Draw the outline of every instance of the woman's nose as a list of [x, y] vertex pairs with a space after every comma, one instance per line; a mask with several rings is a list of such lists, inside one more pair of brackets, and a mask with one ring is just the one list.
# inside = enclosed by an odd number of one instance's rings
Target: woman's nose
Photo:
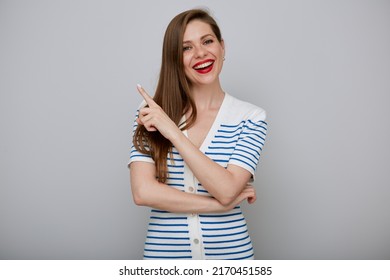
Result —
[[207, 54], [207, 50], [201, 45], [201, 46], [196, 47], [195, 52], [196, 50], [196, 57], [203, 57]]

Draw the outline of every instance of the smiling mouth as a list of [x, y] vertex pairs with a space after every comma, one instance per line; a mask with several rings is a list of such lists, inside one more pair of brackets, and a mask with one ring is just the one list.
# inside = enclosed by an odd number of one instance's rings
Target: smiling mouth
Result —
[[199, 73], [204, 74], [210, 72], [212, 70], [214, 62], [214, 60], [206, 60], [208, 61], [200, 62], [198, 63], [193, 66], [193, 69], [197, 71]]

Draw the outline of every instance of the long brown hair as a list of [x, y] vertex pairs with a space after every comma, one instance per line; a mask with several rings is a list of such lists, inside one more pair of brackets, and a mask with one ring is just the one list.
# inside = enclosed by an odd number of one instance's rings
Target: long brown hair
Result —
[[[200, 20], [210, 25], [211, 28], [220, 43], [222, 39], [220, 30], [215, 20], [211, 17], [207, 11], [199, 9], [193, 9], [181, 13], [172, 19], [166, 30], [163, 43], [162, 58], [162, 62], [159, 79], [156, 91], [153, 99], [165, 112], [180, 129], [184, 130], [192, 126], [196, 119], [197, 114], [196, 107], [193, 100], [190, 95], [190, 91], [191, 85], [184, 72], [183, 57], [183, 39], [185, 30], [188, 23], [193, 20]], [[143, 125], [139, 125], [136, 129], [133, 139], [133, 143], [135, 147], [139, 152], [151, 155], [155, 162], [158, 181], [165, 182], [167, 178], [167, 159], [169, 153], [172, 160], [172, 143], [159, 132], [148, 132]], [[179, 123], [183, 115], [187, 113], [191, 109], [191, 114], [184, 126]]]

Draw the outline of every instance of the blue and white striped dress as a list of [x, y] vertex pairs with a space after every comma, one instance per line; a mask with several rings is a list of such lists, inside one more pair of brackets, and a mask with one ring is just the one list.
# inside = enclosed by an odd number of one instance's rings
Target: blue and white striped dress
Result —
[[[245, 219], [240, 207], [238, 206], [230, 211], [223, 213], [191, 214], [173, 213], [156, 209], [151, 209], [150, 218], [144, 250], [143, 259], [253, 259], [254, 254]], [[214, 122], [200, 149], [206, 155], [225, 168], [230, 164], [239, 166], [249, 171], [253, 177], [259, 160], [264, 143], [267, 130], [266, 112], [262, 109], [225, 93], [225, 97]], [[175, 148], [173, 148], [174, 163], [168, 158], [168, 170], [169, 174], [166, 184], [182, 191], [207, 196], [211, 196], [194, 175]], [[154, 162], [150, 156], [139, 153], [132, 145], [129, 163], [136, 161]], [[135, 121], [133, 129], [138, 125]]]

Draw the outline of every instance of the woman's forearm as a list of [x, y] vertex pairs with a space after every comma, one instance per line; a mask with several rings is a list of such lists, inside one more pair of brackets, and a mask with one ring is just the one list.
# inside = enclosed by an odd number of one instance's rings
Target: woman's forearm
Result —
[[142, 163], [131, 163], [131, 174], [130, 178], [132, 191], [134, 202], [138, 205], [146, 206], [171, 212], [184, 213], [198, 213], [223, 212], [231, 209], [241, 202], [243, 200], [249, 197], [249, 194], [244, 194], [229, 205], [222, 205], [217, 199], [197, 194], [187, 193], [174, 188], [159, 182], [152, 175], [151, 177], [149, 171], [147, 170], [148, 166]]
[[224, 207], [215, 199], [208, 197], [195, 194], [186, 193], [157, 182], [155, 186], [150, 186], [150, 188], [143, 189], [140, 193], [137, 194], [133, 193], [135, 203], [140, 206], [146, 206], [157, 209], [178, 213], [197, 213], [220, 212], [224, 211]]

